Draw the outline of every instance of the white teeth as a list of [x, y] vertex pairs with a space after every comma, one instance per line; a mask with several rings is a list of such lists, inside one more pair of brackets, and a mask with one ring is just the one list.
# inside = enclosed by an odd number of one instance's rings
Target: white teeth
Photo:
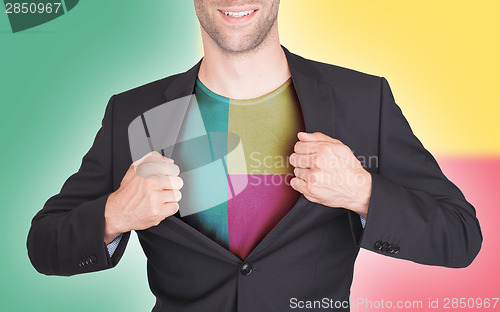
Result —
[[247, 10], [249, 11], [237, 12], [223, 12], [225, 15], [230, 16], [235, 18], [239, 18], [253, 13], [256, 10]]

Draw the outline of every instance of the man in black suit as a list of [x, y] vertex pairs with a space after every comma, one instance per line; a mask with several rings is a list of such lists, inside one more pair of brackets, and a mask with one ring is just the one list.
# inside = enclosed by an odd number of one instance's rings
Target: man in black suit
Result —
[[[425, 264], [464, 268], [471, 263], [479, 251], [483, 239], [474, 208], [467, 202], [458, 188], [445, 177], [434, 159], [414, 135], [394, 100], [387, 81], [383, 78], [301, 58], [280, 45], [277, 22], [279, 1], [228, 1], [194, 0], [200, 23], [205, 57], [188, 71], [113, 96], [108, 103], [101, 127], [78, 172], [68, 178], [60, 192], [48, 200], [41, 211], [34, 217], [27, 241], [29, 256], [34, 267], [43, 274], [67, 276], [112, 268], [119, 262], [132, 230], [136, 231], [147, 258], [149, 283], [157, 301], [153, 311], [289, 311], [299, 302], [321, 302], [319, 309], [347, 310], [354, 262], [360, 247], [386, 255]], [[183, 182], [179, 175], [183, 172], [173, 160], [153, 151], [138, 159], [131, 157], [129, 125], [140, 116], [158, 106], [193, 94], [196, 84], [223, 98], [247, 100], [259, 98], [281, 88], [291, 78], [302, 120], [293, 121], [304, 126], [291, 150], [289, 160], [295, 176], [288, 185], [299, 194], [297, 200], [282, 209], [286, 212], [269, 228], [263, 228], [253, 247], [242, 258], [210, 237], [203, 222], [180, 217], [178, 212]], [[364, 163], [360, 159], [376, 159], [376, 164]], [[108, 249], [113, 241], [118, 247]]]

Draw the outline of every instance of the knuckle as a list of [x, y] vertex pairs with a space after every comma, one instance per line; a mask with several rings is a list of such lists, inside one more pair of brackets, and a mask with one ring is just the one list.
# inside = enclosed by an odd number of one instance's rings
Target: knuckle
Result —
[[167, 209], [166, 209], [169, 216], [174, 214], [178, 211], [179, 207], [178, 203], [174, 202], [175, 203], [168, 203], [166, 206]]
[[181, 192], [178, 190], [174, 190], [173, 193], [174, 197], [174, 201], [177, 202], [181, 200], [182, 196]]
[[177, 189], [181, 189], [183, 187], [184, 183], [182, 179], [183, 178], [177, 177], [175, 177], [175, 180], [177, 184]]
[[300, 141], [299, 141], [295, 143], [294, 146], [294, 152], [298, 152], [300, 148]]
[[296, 166], [300, 168], [304, 167], [305, 168], [312, 164], [311, 159], [312, 158], [305, 156], [307, 157], [298, 157], [297, 155], [296, 162]]
[[339, 151], [345, 155], [353, 154], [352, 153], [352, 151], [348, 146], [344, 145], [340, 145], [339, 147]]
[[171, 171], [174, 173], [172, 174], [176, 176], [180, 174], [180, 169], [178, 165], [174, 164], [170, 165], [172, 166]]
[[147, 162], [146, 163], [142, 163], [137, 166], [137, 169], [140, 170], [146, 170], [150, 168], [151, 167], [151, 163]]
[[170, 158], [164, 157], [163, 159], [168, 163], [172, 163], [173, 165], [174, 161], [172, 158]]

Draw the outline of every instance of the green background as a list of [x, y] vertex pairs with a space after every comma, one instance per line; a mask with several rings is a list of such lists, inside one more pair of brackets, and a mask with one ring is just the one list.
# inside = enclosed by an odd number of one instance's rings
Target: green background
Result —
[[181, 0], [157, 1], [82, 1], [71, 11], [59, 18], [32, 29], [12, 34], [4, 8], [0, 14], [0, 98], [2, 119], [0, 123], [1, 161], [1, 198], [0, 241], [2, 248], [0, 259], [0, 311], [149, 311], [156, 302], [148, 287], [146, 272], [146, 259], [134, 233], [121, 261], [114, 269], [70, 277], [46, 276], [38, 273], [31, 265], [27, 256], [26, 239], [32, 217], [40, 210], [47, 199], [58, 192], [66, 179], [79, 168], [83, 156], [89, 149], [99, 128], [107, 101], [112, 95], [190, 68], [202, 57], [199, 29], [192, 1]]

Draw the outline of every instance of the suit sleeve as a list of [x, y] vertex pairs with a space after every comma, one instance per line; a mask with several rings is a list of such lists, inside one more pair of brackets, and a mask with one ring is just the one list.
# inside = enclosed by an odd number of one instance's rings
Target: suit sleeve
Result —
[[33, 218], [27, 239], [28, 255], [33, 266], [38, 272], [48, 275], [55, 275], [68, 276], [107, 269], [116, 266], [123, 253], [131, 232], [124, 234], [114, 254], [110, 258], [104, 239], [104, 209], [109, 194], [113, 192], [112, 163], [112, 121], [114, 98], [113, 96], [107, 105], [101, 127], [97, 133], [92, 146], [83, 158], [79, 170], [68, 178], [62, 187], [60, 193], [51, 197]]
[[434, 158], [423, 146], [415, 136], [400, 109], [396, 104], [386, 78], [381, 78], [381, 95], [380, 112], [378, 170], [372, 173], [372, 192], [365, 227], [359, 237], [360, 247], [393, 257], [409, 260], [422, 264], [452, 267], [466, 267], [472, 262], [481, 248], [482, 236], [474, 207], [468, 203], [459, 189], [445, 177]]

